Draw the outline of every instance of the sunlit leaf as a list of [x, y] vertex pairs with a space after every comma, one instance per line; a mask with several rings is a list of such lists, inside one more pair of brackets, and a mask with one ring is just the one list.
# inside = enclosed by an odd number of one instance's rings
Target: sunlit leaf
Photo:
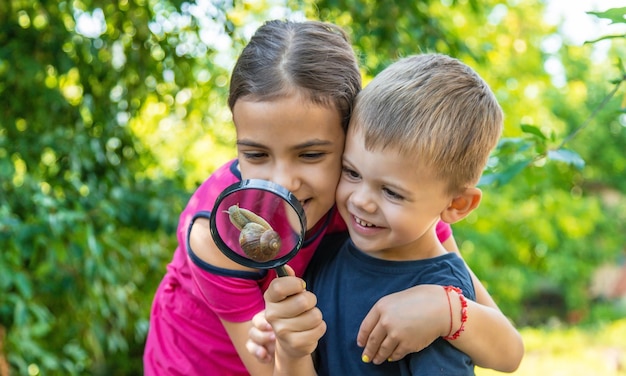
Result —
[[502, 172], [486, 174], [482, 176], [479, 182], [479, 185], [482, 186], [491, 184], [504, 185], [509, 182], [525, 168], [533, 161], [531, 159], [527, 159], [516, 163], [510, 166], [503, 171]]
[[547, 154], [548, 159], [555, 161], [563, 162], [571, 165], [579, 169], [583, 169], [585, 165], [585, 161], [581, 158], [579, 154], [571, 150], [565, 149], [559, 149], [557, 150], [549, 150]]
[[602, 12], [586, 12], [589, 14], [594, 15], [600, 18], [605, 19], [612, 20], [611, 24], [620, 23], [626, 23], [626, 7], [622, 7], [620, 8], [612, 8]]
[[544, 140], [548, 138], [543, 134], [543, 132], [537, 127], [532, 125], [522, 124], [521, 127], [522, 131], [526, 133], [534, 135]]

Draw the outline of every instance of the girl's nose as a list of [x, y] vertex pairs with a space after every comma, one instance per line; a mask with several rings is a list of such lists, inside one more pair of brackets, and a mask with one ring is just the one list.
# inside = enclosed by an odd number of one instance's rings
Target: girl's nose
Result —
[[279, 184], [287, 189], [292, 192], [296, 192], [300, 187], [302, 183], [298, 172], [295, 167], [288, 164], [277, 164], [274, 169], [271, 180], [275, 183]]

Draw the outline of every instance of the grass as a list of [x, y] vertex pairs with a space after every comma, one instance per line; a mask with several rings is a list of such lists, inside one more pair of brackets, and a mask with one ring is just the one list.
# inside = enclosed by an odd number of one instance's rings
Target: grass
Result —
[[[597, 324], [592, 327], [526, 328], [520, 330], [525, 343], [525, 355], [520, 366], [517, 371], [508, 375], [523, 376], [626, 376], [626, 318], [607, 324]], [[484, 376], [505, 375], [502, 373], [476, 367], [476, 376]]]

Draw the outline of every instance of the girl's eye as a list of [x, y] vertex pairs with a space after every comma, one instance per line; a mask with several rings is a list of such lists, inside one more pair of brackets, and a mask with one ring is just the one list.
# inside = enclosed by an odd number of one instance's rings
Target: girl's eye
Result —
[[263, 152], [246, 152], [244, 151], [240, 154], [247, 160], [257, 160], [267, 157], [267, 153]]
[[320, 159], [326, 154], [322, 152], [306, 152], [308, 153], [303, 153], [299, 156], [301, 156], [301, 158], [311, 161]]
[[394, 200], [395, 200], [399, 201], [404, 200], [404, 196], [401, 195], [387, 188], [383, 188], [383, 193], [384, 191], [385, 195]]

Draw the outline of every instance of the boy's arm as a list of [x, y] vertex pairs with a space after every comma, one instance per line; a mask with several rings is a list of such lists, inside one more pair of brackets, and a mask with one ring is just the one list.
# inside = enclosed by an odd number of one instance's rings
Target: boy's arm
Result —
[[[464, 330], [457, 339], [448, 341], [454, 346], [471, 357], [476, 365], [485, 368], [489, 368], [503, 372], [513, 372], [518, 368], [524, 353], [524, 346], [521, 336], [508, 319], [497, 307], [490, 307], [467, 299], [467, 320], [464, 326]], [[453, 314], [453, 327], [457, 330], [460, 326], [460, 304], [459, 299], [455, 299], [454, 293], [449, 295]]]
[[274, 375], [316, 375], [311, 354], [316, 349], [318, 341], [324, 334], [326, 330], [326, 325], [322, 318], [321, 312], [316, 306], [317, 300], [314, 294], [306, 290], [304, 280], [293, 276], [293, 270], [287, 267], [290, 276], [277, 278], [273, 280], [264, 295], [266, 304], [265, 315], [275, 334], [276, 340], [274, 357]]
[[[470, 356], [476, 365], [485, 368], [489, 368], [503, 372], [513, 372], [518, 368], [524, 354], [524, 347], [521, 335], [499, 308], [484, 286], [471, 269], [466, 265], [472, 278], [477, 302], [468, 302], [468, 318], [471, 313], [479, 318], [466, 324], [466, 329], [469, 325], [470, 336], [461, 336], [455, 341], [450, 342], [456, 347]], [[443, 244], [448, 251], [457, 253], [462, 258], [454, 238], [452, 234]]]
[[[454, 300], [452, 295], [449, 303], [442, 287], [438, 285], [421, 285], [383, 297], [374, 306], [363, 321], [356, 341], [360, 346], [364, 346], [363, 359], [379, 364], [389, 359], [399, 360], [409, 353], [420, 351], [439, 337], [448, 335], [450, 331], [450, 303], [453, 307], [453, 333], [460, 327], [461, 310], [459, 299]], [[517, 369], [523, 355], [523, 344], [520, 335], [510, 322], [499, 310], [468, 300], [467, 317], [463, 331], [458, 339], [449, 342], [470, 356], [476, 365], [486, 368], [490, 368], [503, 372], [511, 372]]]
[[[364, 347], [363, 358], [379, 364], [391, 358], [397, 360], [409, 353], [420, 351], [440, 336], [446, 336], [450, 329], [449, 303], [440, 285], [421, 285], [381, 298], [370, 311], [362, 323], [356, 342]], [[518, 368], [524, 353], [522, 337], [509, 320], [499, 309], [485, 288], [470, 269], [478, 302], [468, 301], [467, 315], [468, 319], [465, 325], [465, 329], [458, 339], [449, 342], [470, 356], [476, 365], [504, 372], [512, 372]], [[459, 253], [455, 240], [450, 236], [443, 244], [449, 252]], [[460, 309], [454, 311], [454, 320], [460, 320]]]

